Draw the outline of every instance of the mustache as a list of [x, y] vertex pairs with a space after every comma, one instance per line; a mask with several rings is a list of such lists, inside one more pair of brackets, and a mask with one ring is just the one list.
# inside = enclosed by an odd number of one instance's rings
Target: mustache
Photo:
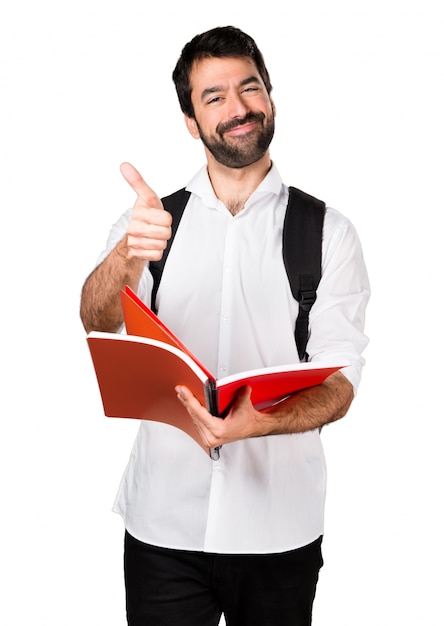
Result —
[[237, 118], [224, 123], [219, 124], [216, 128], [216, 132], [220, 135], [222, 135], [226, 132], [243, 125], [256, 121], [262, 123], [265, 118], [265, 114], [261, 112], [248, 112], [244, 118]]

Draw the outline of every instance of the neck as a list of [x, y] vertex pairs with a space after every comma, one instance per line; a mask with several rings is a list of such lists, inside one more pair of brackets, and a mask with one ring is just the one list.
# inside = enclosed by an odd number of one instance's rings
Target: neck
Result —
[[230, 212], [234, 215], [240, 212], [248, 199], [265, 177], [271, 168], [271, 160], [268, 152], [257, 162], [244, 168], [235, 169], [224, 166], [218, 163], [211, 155], [207, 155], [208, 169], [209, 176], [215, 193], [218, 199], [222, 201]]

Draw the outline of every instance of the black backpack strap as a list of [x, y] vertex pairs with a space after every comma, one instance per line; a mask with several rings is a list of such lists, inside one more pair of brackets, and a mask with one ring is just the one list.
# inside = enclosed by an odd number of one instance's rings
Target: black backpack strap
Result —
[[162, 198], [162, 202], [165, 210], [169, 212], [173, 216], [172, 227], [172, 234], [163, 253], [162, 258], [158, 261], [153, 261], [149, 262], [149, 269], [153, 277], [154, 282], [152, 291], [151, 302], [151, 309], [156, 312], [155, 302], [164, 266], [168, 255], [181, 218], [186, 205], [191, 194], [183, 188], [166, 197]]
[[302, 361], [307, 359], [306, 347], [308, 340], [309, 316], [310, 310], [316, 299], [316, 290], [321, 277], [322, 265], [322, 238], [325, 209], [325, 203], [293, 187], [289, 187], [289, 199], [283, 229], [283, 251], [284, 263], [288, 276], [293, 297], [299, 302], [299, 313], [296, 321], [295, 336], [299, 357]]

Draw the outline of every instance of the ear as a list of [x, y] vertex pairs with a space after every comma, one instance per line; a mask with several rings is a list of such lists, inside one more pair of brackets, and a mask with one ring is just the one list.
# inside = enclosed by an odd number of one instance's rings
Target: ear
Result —
[[192, 136], [193, 138], [198, 139], [200, 138], [200, 134], [198, 128], [195, 118], [189, 117], [186, 115], [184, 115], [185, 124], [186, 124], [188, 130]]

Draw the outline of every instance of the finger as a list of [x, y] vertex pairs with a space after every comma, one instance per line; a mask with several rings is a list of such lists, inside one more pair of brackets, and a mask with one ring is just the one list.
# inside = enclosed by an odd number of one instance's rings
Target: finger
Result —
[[196, 399], [195, 397], [187, 387], [183, 386], [176, 386], [175, 390], [178, 398], [184, 406], [188, 407], [191, 402]]
[[164, 208], [158, 196], [146, 183], [137, 169], [128, 162], [123, 162], [120, 167], [120, 170], [124, 178], [140, 198], [142, 198], [147, 205], [156, 208]]
[[190, 390], [186, 386], [178, 385], [175, 389], [177, 396], [179, 400], [187, 410], [193, 419], [197, 417], [201, 420], [205, 420], [206, 418], [211, 417], [205, 406], [203, 406]]

